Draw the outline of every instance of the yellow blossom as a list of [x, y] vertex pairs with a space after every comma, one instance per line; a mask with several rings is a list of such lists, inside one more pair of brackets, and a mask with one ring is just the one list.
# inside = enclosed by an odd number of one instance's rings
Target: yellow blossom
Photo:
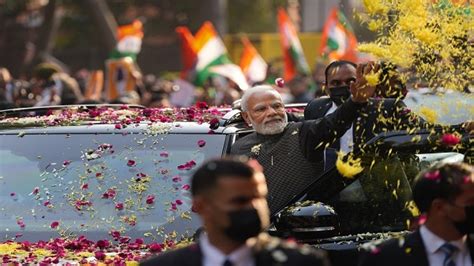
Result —
[[374, 42], [360, 44], [358, 48], [359, 52], [366, 52], [378, 58], [396, 65], [412, 69], [414, 77], [427, 81], [429, 87], [434, 88], [440, 87], [461, 90], [470, 84], [473, 78], [472, 67], [474, 59], [466, 55], [474, 53], [473, 46], [461, 45], [472, 38], [472, 31], [474, 24], [472, 17], [474, 10], [472, 6], [450, 4], [442, 5], [433, 4], [431, 0], [364, 0], [367, 12], [360, 16], [367, 29], [381, 33]]
[[384, 1], [378, 0], [364, 0], [363, 3], [366, 9], [369, 14], [384, 14], [388, 12], [388, 9]]
[[383, 24], [383, 21], [379, 20], [371, 20], [368, 24], [368, 29], [374, 32], [378, 31], [382, 28]]
[[345, 177], [348, 178], [352, 178], [363, 171], [364, 168], [361, 165], [361, 160], [352, 158], [352, 156], [349, 156], [346, 161], [343, 161], [344, 154], [341, 151], [339, 154], [338, 152], [338, 157], [336, 163], [336, 167], [340, 174]]
[[411, 213], [413, 217], [417, 217], [420, 216], [420, 212], [413, 200], [412, 200], [408, 202], [407, 201], [406, 206], [407, 210]]
[[381, 72], [379, 71], [377, 72], [372, 72], [368, 74], [367, 73], [364, 77], [366, 80], [368, 84], [368, 85], [372, 86], [376, 86], [379, 82], [379, 77]]
[[426, 21], [421, 17], [415, 15], [409, 14], [402, 17], [400, 17], [399, 22], [400, 29], [405, 30], [403, 31], [411, 32], [417, 29], [425, 27]]
[[416, 30], [414, 33], [415, 37], [424, 43], [431, 46], [437, 43], [438, 41], [438, 35], [434, 32], [429, 29], [425, 28], [423, 28]]
[[420, 111], [421, 115], [425, 118], [427, 122], [435, 124], [438, 119], [438, 116], [435, 110], [432, 109], [428, 107], [424, 106], [423, 105], [420, 109]]
[[44, 249], [37, 249], [33, 251], [33, 254], [40, 257], [44, 257], [53, 256], [53, 255], [52, 251]]
[[374, 55], [375, 57], [382, 58], [386, 58], [389, 53], [385, 48], [381, 47], [381, 45], [373, 43], [361, 43], [363, 44], [359, 44], [357, 48], [358, 51], [368, 53]]

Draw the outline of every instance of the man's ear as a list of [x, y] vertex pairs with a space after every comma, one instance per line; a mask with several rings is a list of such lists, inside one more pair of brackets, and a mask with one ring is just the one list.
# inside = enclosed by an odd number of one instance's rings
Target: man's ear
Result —
[[206, 205], [204, 197], [201, 195], [197, 195], [193, 197], [192, 204], [192, 210], [201, 215], [202, 215], [205, 213], [205, 209]]
[[432, 214], [438, 215], [444, 211], [444, 206], [445, 204], [443, 200], [439, 199], [434, 199], [431, 204], [431, 205], [429, 209], [429, 213]]
[[250, 126], [251, 126], [251, 122], [249, 118], [249, 115], [247, 111], [242, 111], [244, 112], [241, 112], [242, 117], [246, 123]]

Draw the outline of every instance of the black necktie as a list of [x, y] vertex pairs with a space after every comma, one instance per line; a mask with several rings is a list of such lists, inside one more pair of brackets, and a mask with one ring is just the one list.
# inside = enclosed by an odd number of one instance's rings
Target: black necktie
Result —
[[227, 257], [226, 259], [222, 265], [223, 266], [233, 266], [233, 264]]

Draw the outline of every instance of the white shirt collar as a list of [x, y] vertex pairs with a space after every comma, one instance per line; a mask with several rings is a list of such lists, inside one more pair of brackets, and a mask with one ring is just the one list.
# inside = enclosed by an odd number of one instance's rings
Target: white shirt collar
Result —
[[[438, 251], [441, 246], [447, 242], [435, 234], [431, 231], [424, 225], [422, 225], [420, 229], [420, 233], [424, 244], [426, 249], [429, 253], [433, 254]], [[468, 252], [467, 248], [467, 244], [466, 242], [467, 236], [465, 236], [460, 239], [453, 241], [449, 241], [448, 243], [452, 244], [458, 248], [461, 254]]]
[[227, 255], [223, 253], [217, 248], [211, 244], [206, 233], [202, 233], [199, 240], [200, 246], [203, 256], [203, 266], [212, 265], [223, 265], [226, 259], [230, 260], [234, 266], [252, 266], [255, 264], [251, 248], [245, 244], [235, 250], [231, 253]]

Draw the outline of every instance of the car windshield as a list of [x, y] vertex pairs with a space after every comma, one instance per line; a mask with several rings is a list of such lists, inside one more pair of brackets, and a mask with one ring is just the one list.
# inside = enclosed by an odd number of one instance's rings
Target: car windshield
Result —
[[452, 152], [435, 152], [419, 154], [402, 154], [384, 158], [375, 159], [370, 156], [361, 157], [367, 167], [355, 181], [346, 187], [326, 203], [333, 207], [338, 214], [342, 233], [348, 233], [380, 232], [405, 230], [410, 227], [411, 222], [419, 213], [412, 199], [412, 183], [418, 173], [436, 162], [462, 162], [464, 158], [463, 154]]
[[90, 240], [105, 239], [110, 234], [118, 233], [132, 237], [140, 237], [149, 240], [177, 239], [193, 235], [200, 222], [192, 212], [189, 185], [190, 172], [207, 158], [222, 156], [226, 135], [212, 134], [86, 134], [20, 134], [2, 135], [0, 143], [0, 231], [2, 240], [17, 238], [21, 240], [38, 241], [71, 234], [84, 235]]
[[410, 91], [404, 101], [408, 107], [429, 121], [432, 122], [444, 124], [451, 124], [449, 125], [458, 124], [470, 120], [474, 117], [474, 93], [464, 93], [455, 91], [442, 94], [432, 94], [415, 91]]

